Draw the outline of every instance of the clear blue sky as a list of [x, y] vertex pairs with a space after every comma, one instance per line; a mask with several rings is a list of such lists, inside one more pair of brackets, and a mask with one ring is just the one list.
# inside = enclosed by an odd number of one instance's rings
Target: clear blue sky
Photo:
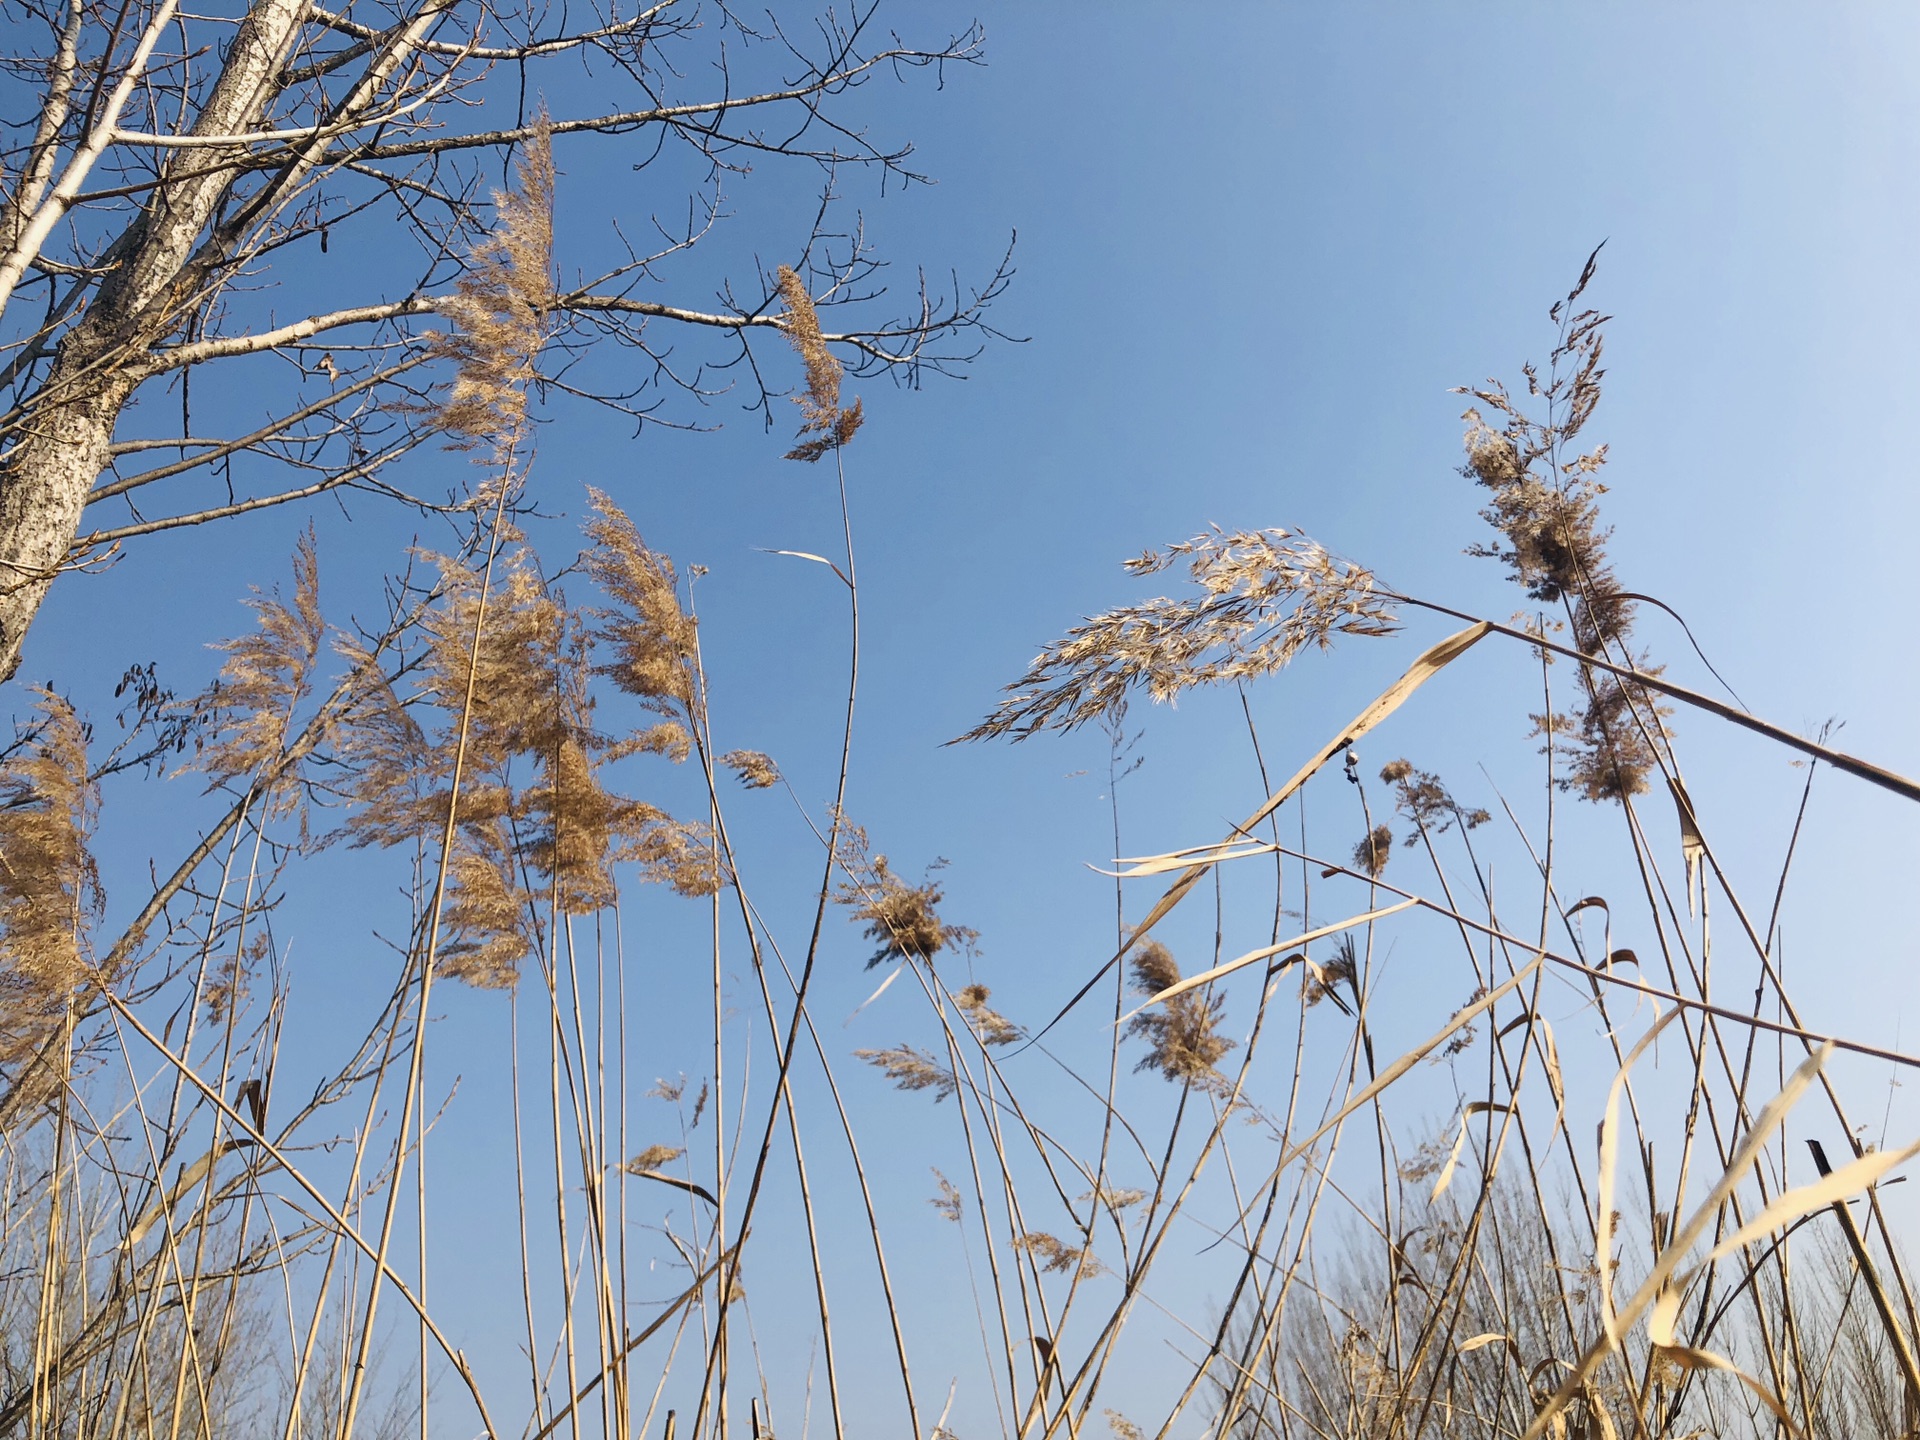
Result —
[[[843, 185], [907, 289], [912, 265], [983, 276], [1015, 229], [1019, 275], [998, 316], [1026, 344], [990, 346], [963, 383], [862, 387], [871, 420], [848, 455], [867, 628], [853, 811], [904, 870], [945, 855], [951, 914], [983, 931], [981, 977], [1020, 1019], [1034, 1020], [1075, 987], [1110, 932], [1110, 891], [1083, 867], [1109, 853], [1095, 738], [947, 749], [1042, 643], [1087, 612], [1147, 593], [1116, 562], [1207, 527], [1296, 526], [1406, 588], [1503, 619], [1523, 603], [1492, 566], [1459, 553], [1482, 536], [1472, 487], [1458, 477], [1460, 384], [1516, 371], [1551, 344], [1544, 310], [1606, 239], [1592, 299], [1613, 314], [1606, 402], [1589, 433], [1609, 441], [1613, 551], [1622, 581], [1675, 607], [1755, 711], [1795, 729], [1843, 719], [1838, 744], [1896, 770], [1920, 774], [1914, 638], [1915, 396], [1920, 393], [1920, 13], [1906, 6], [987, 5], [988, 66], [858, 97], [879, 133], [912, 139], [936, 185], [881, 199], [851, 175]], [[578, 513], [580, 482], [608, 488], [676, 560], [712, 567], [700, 595], [722, 742], [771, 750], [810, 802], [827, 797], [843, 633], [831, 577], [753, 547], [830, 550], [838, 527], [825, 473], [780, 462], [781, 443], [722, 399], [705, 416], [721, 433], [680, 436], [562, 412], [543, 439], [538, 481], [553, 511]], [[1920, 855], [1920, 812], [1827, 774], [1788, 923], [1790, 972], [1810, 1024], [1913, 1050], [1913, 944], [1906, 900]], [[215, 531], [154, 537], [107, 574], [63, 580], [30, 642], [23, 675], [85, 687], [149, 657], [189, 682], [214, 664], [199, 644], [243, 625], [235, 598], [281, 578], [300, 516], [278, 512]], [[1124, 822], [1134, 851], [1200, 843], [1252, 807], [1257, 788], [1234, 701], [1153, 712]], [[1533, 774], [1525, 655], [1485, 656], [1443, 681], [1369, 761], [1406, 751], [1478, 799]], [[1753, 889], [1771, 883], [1800, 771], [1711, 721], [1679, 719], [1696, 805]], [[1443, 627], [1419, 622], [1405, 639], [1352, 645], [1260, 687], [1252, 697], [1276, 765], [1309, 752]], [[328, 897], [294, 894], [287, 912], [296, 986], [356, 993], [386, 958]], [[362, 502], [319, 512], [326, 581], [363, 605], [415, 522]], [[673, 200], [623, 192], [625, 166], [568, 146], [560, 150], [562, 227]], [[493, 1000], [452, 997], [443, 1063], [478, 1118], [502, 1021]], [[871, 985], [849, 930], [819, 1008], [845, 1049], [903, 1039], [907, 1007], [835, 1029]], [[804, 233], [803, 190], [783, 230], [777, 176], [743, 181], [738, 248], [776, 262]], [[699, 1073], [698, 1046], [676, 1039], [670, 966], [643, 1071]], [[1677, 679], [1710, 685], [1676, 628], [1649, 614], [1642, 635]], [[930, 1182], [918, 1157], [885, 1182], [918, 1234]], [[774, 886], [791, 885], [792, 822], [771, 820], [760, 850]], [[867, 1084], [862, 1099], [884, 1134], [926, 1113]], [[146, 853], [109, 819], [109, 857], [131, 893]], [[1460, 1000], [1451, 979], [1409, 1013], [1442, 1016]], [[1912, 1107], [1894, 1112], [1896, 1139], [1920, 1130]], [[918, 4], [895, 17], [906, 28], [939, 18]]]

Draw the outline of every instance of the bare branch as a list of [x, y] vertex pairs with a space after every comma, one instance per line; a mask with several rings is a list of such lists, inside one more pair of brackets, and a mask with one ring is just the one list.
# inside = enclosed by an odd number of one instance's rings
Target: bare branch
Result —
[[[822, 201], [809, 230], [773, 242], [838, 326], [825, 336], [856, 373], [890, 372], [908, 384], [972, 358], [942, 338], [977, 329], [1009, 273], [935, 303], [923, 290], [899, 320], [869, 314], [886, 292], [857, 223], [845, 234], [827, 226], [837, 164], [909, 179], [907, 145], [879, 142], [838, 114], [845, 96], [878, 78], [979, 61], [977, 26], [930, 47], [877, 36], [875, 4], [821, 17], [807, 45], [724, 12], [719, 28], [668, 1], [542, 36], [535, 15], [504, 14], [475, 0], [405, 0], [376, 19], [292, 0], [249, 0], [237, 16], [193, 14], [166, 0], [95, 9], [72, 0], [22, 0], [45, 29], [17, 26], [0, 67], [39, 89], [36, 114], [0, 125], [0, 154], [14, 183], [0, 205], [0, 571], [16, 578], [0, 597], [0, 676], [9, 675], [51, 577], [119, 542], [358, 486], [417, 501], [372, 476], [437, 432], [428, 417], [458, 383], [449, 357], [472, 319], [460, 303], [498, 218], [488, 183], [535, 134], [649, 138], [639, 167], [671, 154], [695, 165], [683, 232], [645, 216], [667, 242], [650, 255], [628, 245], [611, 195], [585, 194], [584, 244], [609, 230], [626, 261], [568, 274], [563, 254], [539, 301], [544, 361], [528, 369], [538, 398], [566, 404], [577, 396], [645, 424], [686, 425], [664, 402], [706, 403], [744, 380], [746, 408], [770, 419], [773, 393], [754, 348], [784, 337], [768, 274], [671, 290], [675, 268], [729, 216], [719, 182], [752, 158], [823, 166]], [[88, 507], [241, 458], [297, 472], [226, 496], [227, 504], [173, 503], [175, 514], [80, 532]], [[218, 363], [266, 412], [239, 422], [220, 404], [217, 440], [194, 437], [190, 415], [155, 432], [122, 428], [150, 386], [202, 396], [204, 367]], [[563, 94], [582, 115], [536, 124], [523, 102], [534, 93]], [[329, 256], [350, 229], [373, 261], [340, 266]], [[168, 448], [178, 452], [138, 474], [118, 471], [125, 457]], [[707, 337], [704, 348], [663, 344], [659, 327]], [[312, 399], [306, 377], [325, 372], [328, 394]], [[710, 90], [676, 94], [692, 73]], [[288, 367], [239, 366], [273, 355]], [[468, 128], [483, 105], [490, 127]], [[617, 364], [587, 366], [597, 350]]]
[[419, 436], [308, 486], [188, 514], [87, 533], [74, 541], [69, 554], [76, 559], [102, 548], [134, 537], [202, 524], [313, 497], [364, 479], [415, 449], [425, 436]]

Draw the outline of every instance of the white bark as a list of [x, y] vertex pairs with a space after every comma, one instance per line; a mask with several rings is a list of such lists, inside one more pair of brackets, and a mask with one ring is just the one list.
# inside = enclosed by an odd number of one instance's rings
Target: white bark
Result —
[[94, 125], [68, 163], [51, 195], [34, 207], [19, 234], [0, 259], [0, 310], [4, 310], [22, 276], [78, 194], [92, 169], [114, 141], [117, 123], [142, 79], [153, 48], [172, 21], [179, 0], [164, 0], [143, 32], [130, 63]]
[[[125, 401], [144, 376], [138, 365], [143, 352], [176, 322], [174, 294], [230, 177], [196, 154], [197, 174], [157, 189], [149, 208], [129, 233], [130, 243], [88, 312], [62, 339], [32, 421], [0, 465], [0, 679], [17, 671], [24, 635], [68, 553], [90, 490], [108, 461], [113, 431]], [[255, 127], [299, 29], [305, 0], [260, 0], [237, 30], [222, 73], [194, 125], [197, 133], [226, 134]], [[136, 56], [79, 155], [73, 158], [0, 269], [0, 305], [102, 150], [164, 21], [170, 21], [177, 0], [164, 0]]]

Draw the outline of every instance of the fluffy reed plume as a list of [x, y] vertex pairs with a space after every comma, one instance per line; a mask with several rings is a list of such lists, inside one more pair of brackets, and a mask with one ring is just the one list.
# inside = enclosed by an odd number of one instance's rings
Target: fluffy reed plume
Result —
[[800, 276], [784, 264], [777, 272], [777, 284], [788, 313], [786, 327], [789, 340], [803, 360], [807, 384], [804, 393], [793, 397], [801, 412], [803, 422], [796, 436], [802, 441], [784, 458], [812, 463], [849, 442], [863, 423], [862, 401], [857, 397], [850, 407], [842, 408], [839, 402], [843, 369], [824, 341], [815, 306]]
[[1465, 809], [1456, 802], [1437, 775], [1416, 768], [1403, 758], [1391, 762], [1380, 771], [1380, 779], [1394, 788], [1396, 809], [1414, 824], [1415, 830], [1406, 837], [1409, 846], [1418, 842], [1423, 832], [1430, 836], [1444, 834], [1456, 824], [1469, 831], [1491, 820], [1486, 809]]
[[1104, 1411], [1110, 1430], [1117, 1440], [1145, 1440], [1143, 1432], [1138, 1424], [1132, 1421], [1119, 1411], [1109, 1408]]
[[865, 923], [864, 933], [877, 947], [866, 963], [869, 969], [896, 958], [929, 961], [943, 949], [972, 942], [978, 936], [970, 928], [948, 925], [936, 911], [945, 894], [937, 881], [930, 879], [911, 886], [894, 873], [885, 855], [879, 855], [867, 866], [859, 884], [847, 883], [836, 897], [852, 909], [852, 920]]
[[971, 984], [956, 992], [954, 999], [981, 1044], [989, 1047], [1006, 1045], [1024, 1038], [1025, 1031], [987, 1005], [990, 994], [987, 986]]
[[711, 833], [703, 824], [681, 820], [655, 810], [651, 819], [629, 838], [625, 838], [612, 858], [636, 863], [644, 880], [665, 884], [682, 897], [697, 898], [712, 895], [728, 882]]
[[1012, 1244], [1015, 1249], [1032, 1255], [1043, 1270], [1049, 1273], [1076, 1273], [1084, 1279], [1104, 1272], [1105, 1267], [1092, 1253], [1090, 1247], [1072, 1247], [1046, 1232], [1029, 1232], [1013, 1238]]
[[838, 865], [846, 877], [834, 894], [836, 902], [850, 909], [852, 922], [864, 924], [864, 934], [877, 945], [866, 966], [870, 969], [889, 960], [905, 959], [930, 961], [944, 949], [970, 947], [978, 938], [977, 930], [945, 922], [937, 913], [945, 892], [931, 874], [946, 864], [942, 860], [929, 867], [929, 877], [917, 885], [909, 885], [895, 873], [885, 855], [872, 855], [865, 828], [842, 818], [837, 846]]
[[[404, 703], [384, 681], [370, 680], [338, 747], [356, 774], [348, 796], [358, 807], [345, 829], [352, 844], [390, 846], [436, 839], [445, 825], [471, 665], [473, 692], [458, 813], [462, 824], [483, 825], [512, 815], [514, 798], [503, 778], [514, 756], [550, 754], [566, 734], [562, 656], [566, 648], [565, 617], [524, 550], [503, 558], [480, 622], [480, 576], [457, 560], [427, 556], [440, 570], [446, 600], [422, 621], [426, 650], [417, 668], [418, 696]], [[430, 733], [414, 712], [438, 720]]]
[[532, 949], [526, 934], [528, 898], [516, 880], [506, 828], [497, 817], [460, 827], [453, 852], [437, 973], [478, 988], [507, 989], [516, 984], [520, 963]]
[[1382, 636], [1396, 629], [1397, 610], [1378, 590], [1375, 575], [1356, 564], [1337, 560], [1311, 539], [1283, 529], [1228, 533], [1219, 530], [1126, 561], [1126, 571], [1141, 576], [1159, 573], [1183, 560], [1199, 595], [1183, 599], [1157, 598], [1106, 612], [1071, 629], [1065, 638], [1046, 646], [990, 717], [961, 738], [972, 740], [1009, 735], [1020, 740], [1045, 730], [1069, 731], [1092, 720], [1116, 715], [1132, 691], [1143, 688], [1155, 701], [1169, 701], [1197, 686], [1255, 678], [1283, 669], [1304, 647], [1329, 648], [1336, 634]]
[[423, 766], [433, 759], [433, 747], [413, 709], [398, 695], [388, 674], [367, 649], [347, 636], [336, 642], [343, 659], [358, 681], [336, 736], [335, 755], [352, 777], [344, 785], [348, 800], [357, 806], [357, 812], [342, 828], [341, 834], [353, 844], [395, 845], [416, 834], [422, 834], [422, 792], [429, 780]]
[[669, 558], [650, 549], [629, 517], [604, 492], [588, 488], [594, 517], [582, 528], [591, 545], [581, 554], [581, 567], [612, 606], [594, 612], [599, 622], [593, 638], [612, 652], [612, 659], [597, 669], [623, 691], [638, 698], [654, 712], [679, 720], [694, 697], [692, 666], [697, 622], [685, 613], [678, 598], [676, 572]]
[[720, 763], [733, 771], [743, 787], [750, 789], [765, 789], [780, 783], [782, 777], [773, 760], [762, 752], [747, 750], [733, 750], [719, 756]]
[[854, 1053], [856, 1057], [882, 1070], [899, 1090], [911, 1092], [931, 1089], [937, 1103], [956, 1092], [957, 1084], [952, 1072], [929, 1055], [910, 1045], [903, 1045], [888, 1049], [857, 1049]]
[[[556, 693], [565, 638], [561, 608], [545, 593], [528, 555], [510, 554], [490, 597], [477, 651], [470, 651], [481, 604], [479, 576], [455, 560], [435, 557], [448, 597], [423, 623], [427, 642], [416, 700], [404, 703], [376, 668], [342, 731], [337, 751], [355, 775], [348, 793], [356, 808], [343, 830], [351, 845], [389, 847], [436, 843], [448, 816], [470, 662], [475, 680], [451, 860], [440, 973], [483, 988], [509, 988], [531, 947], [524, 928], [528, 896], [514, 862], [514, 822], [525, 812], [505, 778], [516, 755], [537, 754], [559, 742], [564, 728]], [[437, 720], [430, 734], [415, 712]]]
[[928, 1201], [944, 1219], [957, 1224], [963, 1219], [964, 1207], [962, 1194], [943, 1172], [934, 1167], [932, 1172], [936, 1179], [940, 1193], [936, 1196], [930, 1197]]
[[455, 364], [455, 376], [434, 417], [455, 449], [486, 449], [489, 464], [503, 461], [524, 428], [528, 386], [546, 338], [553, 299], [552, 262], [554, 173], [549, 122], [543, 109], [519, 155], [513, 189], [495, 193], [496, 224], [470, 254], [466, 271], [440, 309], [455, 328], [429, 337], [435, 353]]
[[[248, 604], [256, 613], [259, 630], [217, 645], [227, 655], [215, 685], [201, 703], [214, 737], [196, 758], [195, 765], [206, 773], [212, 786], [252, 777], [280, 757], [295, 710], [309, 692], [325, 629], [318, 596], [317, 557], [312, 530], [300, 539], [293, 559], [294, 595], [292, 602], [257, 591]], [[290, 778], [278, 783], [268, 803], [273, 814], [283, 814], [298, 793]]]
[[[1574, 443], [1599, 404], [1605, 372], [1601, 365], [1607, 316], [1593, 309], [1572, 310], [1596, 273], [1597, 249], [1571, 292], [1548, 312], [1561, 331], [1544, 379], [1532, 364], [1523, 367], [1529, 396], [1544, 405], [1545, 419], [1530, 417], [1499, 381], [1462, 389], [1497, 417], [1491, 424], [1477, 406], [1464, 412], [1466, 461], [1460, 472], [1491, 494], [1481, 517], [1501, 536], [1501, 543], [1469, 547], [1470, 553], [1501, 561], [1531, 599], [1562, 607], [1578, 650], [1657, 675], [1660, 670], [1630, 648], [1637, 609], [1618, 583], [1605, 550], [1612, 531], [1600, 519], [1599, 501], [1607, 488], [1598, 477], [1608, 457], [1605, 444], [1577, 454]], [[1582, 702], [1568, 715], [1535, 717], [1540, 731], [1568, 761], [1562, 787], [1595, 802], [1643, 793], [1658, 760], [1647, 731], [1669, 712], [1646, 691], [1614, 676], [1582, 667]]]
[[[687, 758], [692, 731], [703, 722], [694, 664], [697, 622], [680, 605], [676, 570], [668, 556], [649, 548], [629, 517], [604, 492], [588, 487], [594, 517], [582, 528], [590, 543], [579, 559], [582, 567], [609, 604], [593, 609], [592, 643], [611, 651], [611, 659], [592, 668], [661, 719], [608, 748], [609, 759], [637, 753], [661, 753], [677, 763]], [[618, 857], [638, 861], [649, 879], [665, 882], [679, 893], [691, 896], [711, 894], [723, 883], [713, 838], [705, 826], [653, 811], [643, 820], [634, 812], [635, 829], [617, 829]]]
[[[503, 554], [484, 597], [481, 574], [456, 559], [428, 556], [440, 571], [446, 600], [424, 620], [428, 648], [421, 672], [421, 697], [440, 714], [451, 741], [466, 712], [466, 766], [475, 774], [492, 775], [517, 754], [550, 754], [583, 720], [582, 676], [566, 609], [541, 576], [536, 558], [528, 548], [518, 547]], [[434, 758], [432, 775], [451, 774], [453, 747], [447, 743]]]
[[253, 979], [272, 956], [272, 941], [267, 931], [261, 927], [243, 947], [226, 949], [210, 966], [203, 999], [204, 1010], [210, 1021], [229, 1025], [250, 992]]
[[89, 774], [86, 729], [69, 702], [50, 690], [37, 690], [37, 718], [24, 746], [0, 764], [0, 1064], [14, 1059], [60, 1011], [89, 958], [86, 933], [105, 902], [89, 843], [98, 810], [98, 791]]
[[[1177, 996], [1160, 1006], [1134, 1015], [1127, 1025], [1126, 1036], [1145, 1039], [1149, 1050], [1135, 1066], [1135, 1072], [1153, 1070], [1168, 1079], [1223, 1095], [1230, 1087], [1215, 1066], [1237, 1043], [1216, 1033], [1224, 1017], [1224, 1004], [1196, 989]], [[1131, 961], [1134, 988], [1148, 997], [1169, 988], [1181, 979], [1180, 968], [1169, 950], [1151, 937], [1136, 946]]]
[[[709, 895], [722, 883], [708, 828], [675, 819], [654, 804], [616, 794], [600, 778], [608, 760], [652, 752], [678, 762], [687, 756], [694, 694], [688, 667], [694, 622], [679, 609], [671, 563], [645, 548], [632, 524], [605, 495], [595, 492], [584, 568], [611, 604], [592, 613], [596, 628], [546, 584], [529, 549], [517, 546], [500, 559], [483, 606], [480, 576], [457, 560], [434, 556], [446, 598], [423, 622], [426, 639], [416, 700], [403, 702], [385, 680], [370, 680], [337, 749], [356, 774], [349, 796], [358, 806], [345, 831], [353, 844], [389, 846], [435, 839], [445, 823], [471, 672], [472, 686], [449, 901], [445, 973], [483, 987], [509, 986], [531, 944], [524, 912], [537, 899], [549, 900], [569, 915], [593, 914], [616, 899], [615, 865], [632, 861], [645, 877], [691, 896]], [[661, 718], [616, 741], [595, 729], [590, 680], [603, 673]], [[611, 650], [609, 663], [595, 664], [595, 645]], [[438, 714], [431, 732], [414, 713]]]
[[1375, 878], [1383, 873], [1391, 857], [1393, 842], [1392, 828], [1384, 823], [1375, 827], [1357, 843], [1353, 856], [1353, 867]]
[[520, 807], [533, 826], [525, 842], [526, 859], [538, 871], [552, 878], [560, 908], [571, 914], [590, 914], [611, 904], [616, 894], [611, 862], [637, 852], [654, 826], [666, 818], [656, 807], [612, 793], [599, 782], [597, 765], [578, 736], [568, 736], [543, 761], [541, 779], [520, 797]]
[[657, 1170], [685, 1154], [684, 1148], [657, 1143], [647, 1147], [625, 1162], [620, 1168], [628, 1173], [643, 1173]]

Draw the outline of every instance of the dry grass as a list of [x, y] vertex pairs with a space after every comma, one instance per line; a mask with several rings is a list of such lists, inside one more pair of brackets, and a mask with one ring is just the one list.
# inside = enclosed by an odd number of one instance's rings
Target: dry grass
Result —
[[0, 766], [0, 1065], [19, 1066], [65, 1016], [68, 998], [91, 957], [87, 935], [105, 900], [89, 845], [100, 798], [90, 775], [86, 731], [70, 703], [49, 691], [39, 691], [36, 721]]
[[[506, 517], [537, 330], [550, 164], [537, 146], [474, 269], [446, 426], [496, 465], [498, 503], [372, 633], [327, 646], [315, 550], [295, 554], [291, 601], [263, 594], [210, 692], [188, 703], [225, 817], [155, 868], [150, 900], [106, 943], [89, 844], [101, 814], [83, 718], [52, 693], [0, 765], [0, 1273], [0, 1437], [688, 1436], [902, 1427], [913, 1436], [1342, 1438], [1912, 1435], [1914, 1304], [1876, 1190], [1910, 1150], [1844, 1150], [1856, 1103], [1782, 985], [1777, 918], [1789, 871], [1757, 877], [1771, 916], [1721, 864], [1714, 816], [1693, 812], [1605, 544], [1598, 449], [1574, 451], [1600, 400], [1602, 316], [1578, 307], [1592, 272], [1552, 314], [1556, 349], [1521, 403], [1489, 383], [1468, 415], [1468, 477], [1487, 495], [1488, 553], [1573, 642], [1539, 797], [1479, 804], [1409, 758], [1368, 771], [1353, 744], [1390, 721], [1418, 754], [1420, 685], [1492, 634], [1525, 647], [1527, 629], [1479, 624], [1437, 647], [1317, 752], [1223, 838], [1121, 863], [1112, 932], [1057, 960], [1062, 991], [1096, 973], [1054, 1026], [1002, 1013], [982, 975], [1001, 960], [951, 915], [944, 872], [908, 881], [843, 812], [845, 784], [818, 808], [791, 790], [821, 882], [797, 917], [769, 916], [735, 807], [784, 782], [764, 753], [719, 749], [687, 577], [596, 490], [570, 598]], [[1110, 610], [1046, 650], [978, 738], [1106, 724], [1117, 844], [1127, 701], [1270, 677], [1303, 649], [1391, 635], [1422, 602], [1289, 530], [1183, 541], [1127, 567], [1142, 576], [1184, 565], [1195, 593]], [[409, 906], [386, 1001], [315, 1089], [274, 1082], [281, 1034], [298, 996], [275, 911], [318, 850], [337, 841], [385, 855]], [[438, 1114], [471, 1101], [431, 1088], [435, 979], [481, 989], [510, 1100], [491, 1121], [522, 1247], [486, 1315], [444, 1313], [441, 1252]], [[697, 900], [708, 949], [660, 959], [712, 986], [698, 1013], [665, 1016], [711, 1055], [698, 1076], [646, 1083], [635, 1012], [661, 1003], [621, 944], [623, 909], [643, 881]], [[844, 459], [858, 421], [799, 278], [782, 271], [788, 329], [804, 368], [800, 460]], [[818, 976], [866, 960], [904, 1039], [848, 1053], [816, 1016]], [[1565, 890], [1566, 856], [1607, 844], [1638, 892]], [[515, 1334], [520, 1370], [480, 1373], [458, 1337], [481, 1325]], [[691, 815], [623, 791], [684, 762], [701, 795]], [[1645, 795], [1681, 801], [1683, 844], [1651, 838]], [[1834, 1139], [1835, 1178], [1819, 1183], [1797, 1147], [1806, 1132]], [[942, 1279], [897, 1286], [891, 1264], [906, 1245]], [[1419, 956], [1418, 984], [1385, 962], [1398, 942]], [[1869, 1065], [1913, 1060], [1844, 1041]], [[834, 566], [858, 608], [851, 549]], [[862, 940], [824, 924], [836, 901]], [[931, 1196], [917, 1149], [939, 1148]], [[1522, 744], [1532, 696], [1510, 708]]]

